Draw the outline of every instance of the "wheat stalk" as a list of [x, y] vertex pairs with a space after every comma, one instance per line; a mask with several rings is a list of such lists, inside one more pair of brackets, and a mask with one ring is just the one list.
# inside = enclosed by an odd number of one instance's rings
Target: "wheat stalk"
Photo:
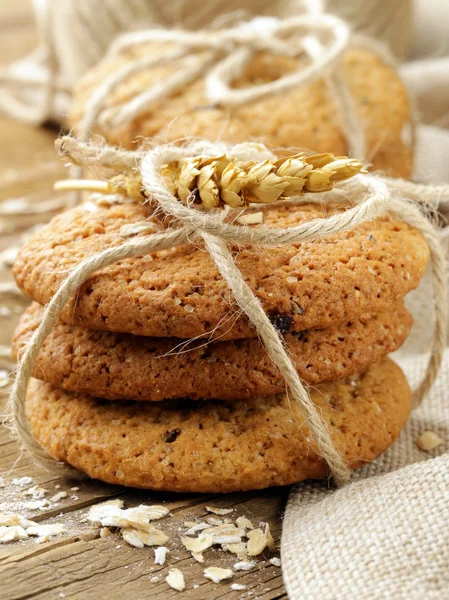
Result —
[[[165, 165], [162, 169], [162, 173], [172, 192], [184, 203], [196, 203], [208, 208], [218, 208], [226, 205], [234, 208], [248, 205], [252, 203], [268, 204], [284, 199], [312, 192], [324, 192], [332, 189], [335, 183], [345, 180], [363, 171], [363, 166], [359, 161], [345, 157], [335, 157], [330, 153], [307, 156], [301, 153], [274, 161], [268, 160], [260, 162], [251, 161], [244, 163], [239, 163], [229, 156], [207, 157], [199, 156], [188, 158]], [[69, 180], [56, 182], [55, 189], [61, 190], [82, 189], [106, 193], [119, 193], [135, 199], [144, 199], [140, 175], [128, 175], [120, 174], [107, 181]]]

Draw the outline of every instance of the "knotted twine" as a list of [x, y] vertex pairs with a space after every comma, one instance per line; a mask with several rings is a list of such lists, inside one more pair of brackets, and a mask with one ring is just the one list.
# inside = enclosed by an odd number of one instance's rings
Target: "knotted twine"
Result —
[[[349, 148], [349, 154], [362, 159], [366, 153], [364, 129], [357, 116], [350, 90], [341, 72], [341, 57], [350, 46], [367, 48], [379, 56], [385, 62], [396, 67], [396, 61], [385, 46], [363, 35], [352, 35], [348, 24], [336, 16], [322, 12], [322, 2], [307, 0], [305, 7], [308, 14], [284, 18], [260, 17], [233, 27], [211, 31], [205, 30], [195, 32], [178, 29], [151, 29], [121, 35], [110, 47], [107, 56], [119, 56], [127, 50], [152, 43], [170, 43], [174, 48], [162, 54], [146, 55], [131, 61], [104, 79], [88, 100], [85, 113], [77, 128], [78, 138], [87, 142], [97, 122], [105, 131], [121, 127], [148, 111], [155, 103], [180, 91], [200, 77], [204, 77], [204, 93], [210, 105], [230, 108], [254, 102], [311, 84], [322, 77], [331, 90], [341, 117], [343, 129]], [[245, 67], [259, 51], [295, 58], [304, 55], [308, 58], [309, 64], [272, 81], [243, 88], [232, 88], [232, 82], [242, 75]], [[157, 66], [174, 63], [183, 60], [173, 74], [158, 82], [118, 106], [106, 107], [107, 99], [116, 88], [132, 76]], [[81, 176], [78, 170], [75, 177]]]
[[[340, 194], [354, 202], [354, 206], [344, 212], [324, 218], [318, 218], [293, 227], [272, 229], [261, 227], [257, 229], [225, 222], [226, 211], [214, 210], [202, 213], [191, 206], [181, 204], [168, 188], [161, 172], [162, 167], [168, 163], [196, 155], [215, 156], [224, 148], [207, 142], [196, 142], [181, 147], [163, 145], [146, 152], [132, 153], [111, 148], [98, 155], [107, 157], [103, 166], [127, 169], [136, 162], [142, 178], [142, 188], [150, 203], [174, 219], [174, 225], [165, 231], [135, 238], [83, 260], [62, 283], [44, 311], [41, 323], [33, 335], [21, 358], [9, 400], [12, 425], [26, 448], [39, 463], [53, 471], [72, 476], [80, 474], [70, 467], [54, 462], [33, 438], [24, 408], [27, 388], [37, 356], [52, 327], [58, 320], [67, 301], [73, 297], [81, 285], [100, 269], [124, 259], [148, 254], [187, 243], [195, 244], [202, 240], [218, 270], [229, 286], [237, 304], [254, 326], [268, 354], [284, 378], [288, 394], [297, 404], [306, 424], [315, 438], [319, 454], [327, 464], [336, 484], [342, 484], [349, 480], [350, 470], [335, 447], [328, 428], [313, 403], [286, 350], [283, 338], [271, 323], [260, 302], [243, 278], [228, 247], [228, 243], [247, 245], [252, 244], [267, 246], [299, 243], [308, 240], [316, 240], [337, 232], [350, 230], [362, 223], [391, 213], [420, 231], [428, 244], [430, 255], [435, 316], [434, 340], [425, 376], [414, 392], [414, 407], [420, 404], [435, 380], [441, 361], [446, 339], [447, 323], [447, 299], [444, 255], [435, 229], [416, 204], [408, 198], [407, 191], [412, 184], [396, 181], [394, 190], [383, 178], [360, 174], [352, 180], [338, 184], [335, 193], [323, 193], [322, 202], [329, 203]], [[72, 140], [72, 146], [76, 149], [78, 162], [85, 157], [86, 162], [91, 162], [95, 145], [85, 145]], [[257, 150], [253, 144], [242, 144], [237, 148], [241, 158], [257, 159]], [[310, 198], [306, 195], [295, 201], [308, 202]], [[433, 193], [429, 187], [426, 199]], [[234, 155], [231, 147], [229, 155]]]
[[[318, 0], [290, 0], [286, 1], [260, 0], [234, 1], [226, 0], [210, 0], [199, 7], [197, 0], [183, 0], [174, 6], [164, 0], [109, 0], [103, 3], [96, 0], [66, 0], [59, 2], [52, 0], [33, 0], [38, 46], [30, 55], [6, 68], [0, 68], [0, 110], [22, 121], [37, 125], [49, 119], [60, 121], [67, 112], [73, 87], [83, 74], [101, 59], [116, 36], [135, 27], [165, 27], [182, 26], [187, 29], [212, 28], [228, 19], [245, 18], [252, 15], [270, 15], [282, 17], [300, 14], [304, 11], [323, 3]], [[410, 28], [411, 0], [397, 0], [390, 2], [383, 0], [366, 0], [362, 3], [355, 3], [351, 0], [328, 0], [324, 2], [329, 12], [336, 12], [354, 25], [356, 29], [383, 40], [398, 53], [403, 55], [408, 41]]]
[[[284, 18], [260, 17], [222, 29], [191, 31], [183, 29], [151, 29], [133, 32], [117, 37], [108, 50], [107, 55], [117, 56], [129, 49], [154, 42], [169, 43], [174, 47], [164, 54], [145, 56], [131, 61], [104, 79], [86, 103], [86, 111], [76, 130], [80, 141], [89, 141], [96, 124], [101, 124], [105, 129], [119, 127], [131, 121], [149, 110], [158, 101], [178, 92], [200, 77], [204, 77], [205, 96], [212, 106], [235, 107], [308, 85], [322, 77], [335, 101], [349, 149], [348, 154], [359, 159], [366, 159], [366, 143], [363, 124], [358, 117], [350, 90], [342, 74], [341, 57], [347, 49], [354, 46], [365, 48], [377, 54], [383, 62], [397, 68], [398, 64], [385, 45], [361, 34], [352, 34], [349, 25], [337, 16], [324, 13], [322, 0], [302, 0], [297, 9], [307, 13]], [[232, 81], [239, 77], [256, 52], [261, 51], [292, 57], [305, 55], [310, 64], [269, 83], [236, 89], [231, 88]], [[134, 75], [156, 66], [172, 63], [184, 60], [175, 73], [140, 93], [122, 105], [106, 108], [108, 98], [115, 89]], [[53, 91], [63, 85], [50, 75], [49, 82], [42, 104], [34, 103], [38, 115], [28, 111], [28, 122], [39, 122], [47, 112]], [[43, 37], [50, 39], [52, 11], [46, 3], [40, 20], [50, 29], [43, 31]], [[81, 195], [74, 193], [67, 198], [66, 205], [71, 206], [80, 201]], [[82, 168], [74, 167], [71, 174], [75, 179], [82, 178]], [[410, 123], [412, 145], [414, 140], [414, 114]], [[25, 78], [18, 78], [15, 84], [25, 85]], [[9, 97], [7, 93], [3, 99], [5, 104]]]

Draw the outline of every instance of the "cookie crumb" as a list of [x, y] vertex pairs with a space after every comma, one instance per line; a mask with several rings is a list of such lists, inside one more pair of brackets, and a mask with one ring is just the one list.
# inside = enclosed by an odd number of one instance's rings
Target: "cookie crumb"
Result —
[[269, 560], [269, 561], [272, 565], [277, 567], [281, 567], [281, 559], [277, 557], [274, 557]]

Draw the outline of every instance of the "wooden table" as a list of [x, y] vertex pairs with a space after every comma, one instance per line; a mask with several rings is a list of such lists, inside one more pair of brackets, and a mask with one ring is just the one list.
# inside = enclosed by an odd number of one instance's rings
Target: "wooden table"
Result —
[[[237, 573], [231, 581], [214, 584], [203, 577], [203, 566], [231, 566], [237, 559], [228, 553], [210, 550], [205, 553], [206, 563], [200, 566], [180, 544], [178, 528], [186, 521], [200, 520], [205, 514], [205, 504], [235, 508], [235, 516], [246, 516], [256, 523], [267, 521], [277, 542], [281, 531], [281, 515], [288, 489], [275, 489], [262, 492], [212, 496], [176, 495], [135, 491], [91, 481], [80, 483], [57, 479], [33, 464], [29, 457], [19, 455], [19, 448], [7, 429], [0, 428], [0, 472], [7, 484], [0, 491], [0, 511], [21, 513], [40, 523], [63, 522], [68, 532], [39, 545], [34, 539], [0, 545], [0, 597], [4, 600], [75, 598], [85, 600], [98, 598], [143, 600], [147, 598], [164, 599], [179, 597], [199, 600], [216, 598], [273, 600], [286, 597], [280, 570], [269, 563], [270, 552], [258, 557], [258, 564], [254, 571]], [[51, 192], [52, 181], [66, 174], [63, 165], [57, 161], [53, 148], [55, 133], [49, 130], [32, 128], [0, 117], [0, 200], [24, 195], [37, 190]], [[100, 538], [99, 529], [83, 522], [88, 507], [102, 500], [120, 497], [127, 507], [143, 503], [167, 503], [173, 515], [159, 523], [161, 529], [170, 532], [171, 557], [163, 567], [154, 564], [154, 553], [151, 548], [137, 549], [126, 544], [118, 533]], [[30, 0], [0, 0], [0, 59], [4, 64], [34, 48], [35, 37]], [[49, 498], [59, 491], [67, 491], [68, 497], [42, 511], [23, 509], [25, 488], [11, 485], [13, 478], [31, 475], [33, 482], [47, 489]], [[26, 304], [15, 299], [0, 302], [11, 310], [10, 316], [0, 316], [0, 345], [8, 345], [20, 312]], [[164, 581], [171, 566], [176, 566], [184, 572], [187, 588], [182, 594], [170, 588]], [[18, 234], [1, 234], [0, 250], [18, 242]], [[11, 280], [9, 269], [1, 269], [0, 284]], [[0, 388], [1, 411], [6, 404], [7, 388]], [[231, 582], [247, 585], [245, 591], [232, 591]], [[0, 369], [10, 367], [8, 360], [0, 359]], [[4, 308], [0, 314], [8, 315]]]

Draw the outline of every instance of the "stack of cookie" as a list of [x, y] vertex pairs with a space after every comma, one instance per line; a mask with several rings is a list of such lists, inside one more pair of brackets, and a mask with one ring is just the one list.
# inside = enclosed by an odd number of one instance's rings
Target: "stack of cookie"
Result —
[[[296, 405], [285, 395], [285, 385], [246, 318], [236, 310], [231, 293], [205, 249], [191, 244], [140, 257], [127, 259], [98, 271], [83, 285], [44, 344], [35, 367], [25, 409], [35, 438], [52, 456], [106, 482], [150, 489], [191, 492], [223, 492], [261, 488], [327, 476], [328, 470]], [[337, 449], [353, 469], [362, 466], [388, 448], [396, 440], [410, 412], [410, 390], [402, 372], [386, 355], [399, 347], [408, 335], [412, 320], [403, 303], [404, 295], [417, 286], [429, 259], [427, 245], [419, 233], [405, 224], [385, 217], [313, 242], [275, 247], [246, 247], [237, 254], [236, 263], [272, 321], [285, 338], [286, 345], [301, 378], [310, 386], [311, 396], [327, 424]], [[118, 204], [91, 201], [57, 216], [24, 245], [14, 266], [16, 282], [33, 303], [22, 317], [14, 338], [15, 357], [42, 320], [42, 306], [50, 300], [69, 271], [85, 258], [123, 241], [123, 229], [146, 220], [157, 228], [167, 226], [147, 205], [130, 202]], [[287, 227], [342, 210], [342, 206], [284, 203], [264, 212], [264, 227]]]

